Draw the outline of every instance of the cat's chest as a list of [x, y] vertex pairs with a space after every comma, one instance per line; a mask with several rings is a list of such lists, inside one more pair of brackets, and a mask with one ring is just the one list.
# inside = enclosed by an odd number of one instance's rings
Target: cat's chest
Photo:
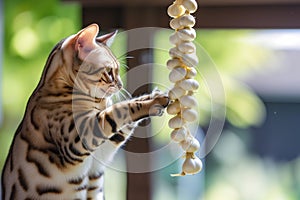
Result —
[[75, 174], [78, 172], [82, 172], [86, 171], [95, 170], [99, 171], [104, 170], [104, 169], [112, 160], [118, 149], [118, 148], [109, 141], [107, 141], [102, 144], [99, 147], [96, 151], [92, 152], [89, 156], [85, 158], [82, 164], [80, 165], [75, 169], [74, 170]]

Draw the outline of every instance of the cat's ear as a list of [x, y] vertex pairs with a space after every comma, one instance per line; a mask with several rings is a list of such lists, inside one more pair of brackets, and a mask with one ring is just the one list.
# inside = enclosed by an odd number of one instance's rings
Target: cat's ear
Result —
[[82, 30], [78, 33], [77, 32], [76, 39], [75, 48], [78, 53], [79, 57], [82, 59], [84, 59], [90, 51], [94, 49], [96, 44], [96, 38], [98, 34], [99, 30], [99, 28], [97, 24], [92, 24]]
[[104, 44], [109, 47], [111, 46], [114, 40], [116, 35], [117, 35], [118, 31], [116, 29], [115, 31], [98, 37], [96, 39], [97, 42]]

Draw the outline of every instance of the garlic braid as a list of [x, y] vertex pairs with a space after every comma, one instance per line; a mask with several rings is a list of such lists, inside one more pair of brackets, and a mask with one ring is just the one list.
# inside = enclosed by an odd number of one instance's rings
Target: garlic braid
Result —
[[197, 9], [197, 4], [196, 0], [175, 0], [168, 8], [168, 15], [173, 18], [170, 22], [170, 27], [176, 31], [170, 36], [170, 41], [175, 47], [171, 48], [169, 52], [171, 59], [167, 61], [167, 66], [170, 71], [169, 80], [174, 83], [173, 87], [169, 92], [169, 97], [172, 101], [172, 102], [167, 109], [168, 114], [175, 115], [169, 122], [169, 127], [173, 129], [171, 133], [171, 138], [181, 146], [185, 152], [185, 160], [182, 166], [182, 172], [179, 174], [174, 174], [171, 176], [181, 176], [198, 173], [202, 168], [202, 161], [194, 154], [200, 148], [200, 144], [193, 136], [187, 126], [188, 123], [196, 121], [198, 117], [198, 114], [195, 109], [197, 106], [197, 101], [193, 95], [194, 91], [198, 89], [199, 83], [193, 78], [196, 76], [197, 72], [195, 68], [198, 63], [198, 59], [196, 55], [196, 47], [193, 42], [196, 36], [196, 31], [192, 28], [195, 24], [195, 18], [189, 13], [194, 13]]

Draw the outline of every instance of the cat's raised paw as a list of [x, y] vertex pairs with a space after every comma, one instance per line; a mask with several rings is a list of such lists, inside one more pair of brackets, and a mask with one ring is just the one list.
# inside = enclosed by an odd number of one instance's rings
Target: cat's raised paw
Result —
[[163, 93], [160, 94], [155, 96], [153, 99], [155, 102], [157, 104], [163, 107], [164, 108], [166, 108], [168, 106], [169, 102], [169, 98], [167, 94]]
[[150, 109], [149, 112], [150, 112], [150, 116], [159, 116], [163, 115], [165, 108], [168, 106], [169, 102], [169, 98], [166, 94], [162, 93], [159, 93], [154, 96], [152, 100], [153, 100], [153, 104]]
[[149, 115], [152, 116], [162, 116], [164, 112], [164, 107], [163, 107], [160, 105], [156, 104], [152, 106], [149, 111]]

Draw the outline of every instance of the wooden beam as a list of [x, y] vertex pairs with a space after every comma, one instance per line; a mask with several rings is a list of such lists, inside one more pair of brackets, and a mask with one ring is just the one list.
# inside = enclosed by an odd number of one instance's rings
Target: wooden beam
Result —
[[[197, 0], [199, 6], [235, 6], [260, 5], [300, 5], [300, 0]], [[97, 7], [106, 6], [146, 6], [144, 7], [153, 6], [158, 6], [165, 7], [171, 4], [173, 0], [100, 0], [102, 1], [96, 0], [77, 0], [77, 2], [79, 2], [84, 6], [99, 6]], [[73, 0], [65, 0], [63, 1], [70, 2], [75, 1]]]
[[282, 6], [263, 5], [259, 6], [228, 6], [206, 7], [200, 7], [199, 12], [195, 13], [196, 19], [197, 19], [196, 28], [255, 28], [264, 29], [291, 28], [300, 28], [300, 5], [290, 6]]
[[[153, 33], [145, 31], [146, 32], [131, 31], [127, 38], [128, 50], [128, 55], [135, 57], [128, 60], [128, 64], [129, 68], [127, 74], [127, 90], [135, 95], [140, 95], [144, 93], [150, 93], [151, 91], [152, 71], [151, 66], [153, 62], [153, 49], [142, 47], [150, 47], [154, 37]], [[134, 172], [132, 173], [127, 173], [127, 200], [152, 200], [152, 189], [151, 172], [149, 166], [151, 166], [151, 162], [150, 158], [140, 156], [141, 158], [136, 157], [134, 158], [127, 154], [127, 169]], [[126, 7], [124, 11], [124, 27], [129, 30], [130, 30], [144, 26], [155, 26], [156, 20], [154, 20], [157, 12], [153, 7], [143, 7], [138, 9], [135, 7]], [[126, 150], [130, 152], [141, 153], [147, 153], [151, 152], [149, 135], [151, 135], [151, 127], [149, 125], [144, 127], [139, 127], [135, 132], [132, 139], [126, 144]], [[132, 171], [137, 168], [146, 166], [145, 173], [141, 173], [141, 171]], [[142, 68], [142, 70], [137, 70], [138, 68]]]
[[[280, 28], [300, 28], [300, 5], [292, 6], [268, 6], [217, 6], [213, 7], [209, 6], [200, 7], [198, 12], [194, 13], [197, 21], [195, 28], [257, 28], [261, 29]], [[126, 22], [124, 17], [125, 7], [106, 7], [102, 8], [94, 7], [83, 7], [83, 22], [85, 26], [89, 23], [96, 22], [104, 29], [119, 28], [128, 29], [129, 26], [133, 28], [150, 26], [155, 27], [160, 27], [169, 28], [169, 21], [170, 19], [167, 15], [164, 7], [135, 7], [133, 6], [125, 9], [130, 9], [134, 13], [140, 11], [139, 13], [143, 12], [138, 19], [135, 19], [134, 25], [130, 22]], [[152, 10], [152, 14], [147, 14], [147, 9]]]
[[104, 7], [106, 8], [100, 7], [87, 7], [83, 6], [82, 11], [82, 15], [83, 25], [84, 27], [92, 23], [97, 23], [100, 27], [101, 30], [105, 30], [119, 28], [123, 28], [124, 30], [124, 18], [123, 11], [124, 9], [120, 7]]

